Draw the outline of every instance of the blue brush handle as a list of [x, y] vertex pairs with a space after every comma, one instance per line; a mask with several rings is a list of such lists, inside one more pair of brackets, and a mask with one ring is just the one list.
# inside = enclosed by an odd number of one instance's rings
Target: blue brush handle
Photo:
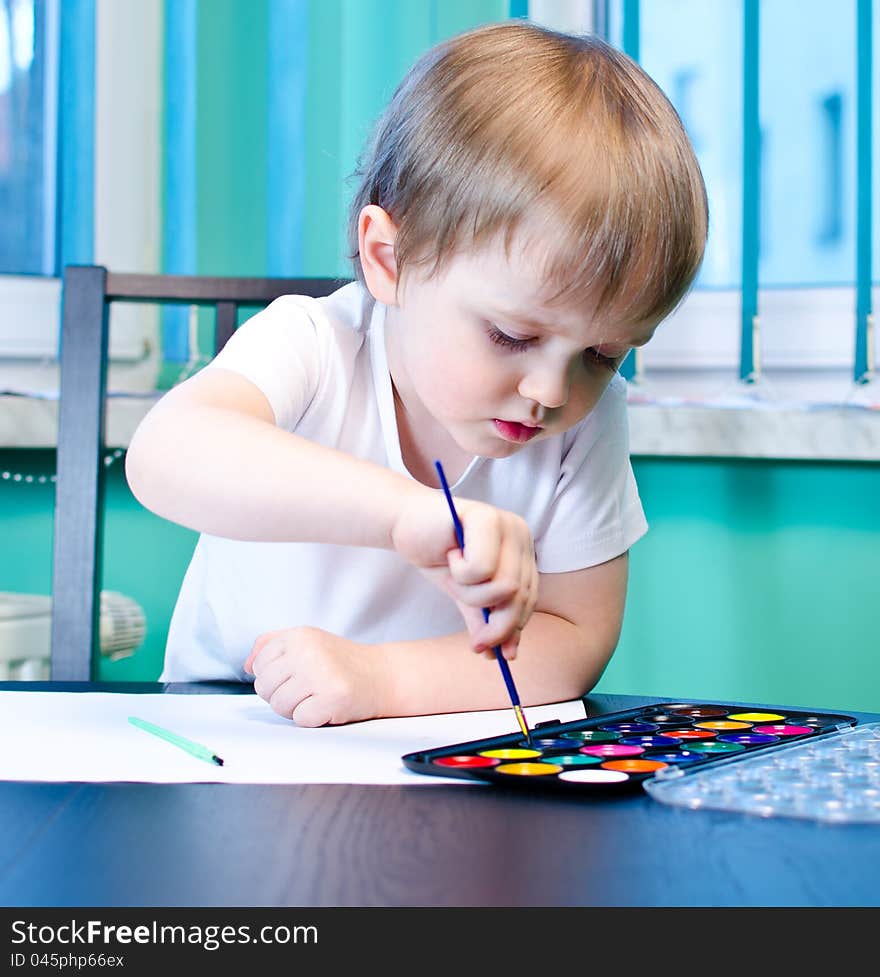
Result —
[[[493, 649], [496, 659], [501, 669], [504, 680], [511, 700], [514, 706], [520, 706], [520, 702], [507, 661], [503, 656], [500, 646], [496, 645]], [[484, 620], [488, 624], [489, 616], [489, 612], [487, 608], [482, 608]]]
[[[435, 461], [435, 465], [452, 517], [456, 537], [460, 550], [464, 552], [464, 539], [463, 528], [457, 513], [451, 493], [440, 461]], [[516, 706], [520, 706], [520, 702], [507, 660], [503, 657], [500, 646], [496, 645], [493, 650], [499, 665], [512, 703]], [[482, 610], [484, 622], [488, 623], [490, 612], [485, 606]]]

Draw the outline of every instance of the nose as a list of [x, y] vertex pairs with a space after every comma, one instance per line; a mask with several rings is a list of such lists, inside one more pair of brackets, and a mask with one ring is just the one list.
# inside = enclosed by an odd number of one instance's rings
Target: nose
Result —
[[558, 367], [546, 366], [533, 369], [522, 376], [518, 388], [518, 392], [524, 399], [532, 401], [548, 409], [556, 409], [565, 405], [569, 399], [570, 379], [568, 372]]

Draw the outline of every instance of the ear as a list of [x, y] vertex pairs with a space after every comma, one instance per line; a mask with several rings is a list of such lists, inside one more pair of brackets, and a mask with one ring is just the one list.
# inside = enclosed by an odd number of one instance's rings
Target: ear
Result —
[[393, 306], [397, 304], [397, 288], [398, 280], [394, 246], [397, 234], [397, 227], [387, 212], [377, 205], [364, 206], [359, 215], [358, 226], [359, 255], [365, 281], [370, 292], [376, 300], [386, 305]]

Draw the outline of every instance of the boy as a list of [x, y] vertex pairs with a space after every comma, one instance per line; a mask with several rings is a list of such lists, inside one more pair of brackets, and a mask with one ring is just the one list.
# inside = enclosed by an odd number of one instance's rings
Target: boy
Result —
[[[702, 258], [707, 229], [706, 192], [693, 151], [672, 105], [637, 65], [596, 38], [576, 38], [514, 21], [475, 29], [437, 46], [415, 65], [396, 91], [365, 154], [351, 214], [350, 239], [358, 279], [325, 299], [282, 297], [243, 325], [209, 366], [165, 395], [142, 422], [128, 450], [126, 472], [134, 495], [153, 512], [201, 532], [170, 626], [163, 681], [249, 678], [274, 711], [308, 727], [381, 717], [502, 708], [510, 703], [491, 650], [500, 644], [525, 706], [583, 696], [597, 682], [618, 641], [625, 601], [628, 549], [647, 529], [628, 457], [625, 383], [616, 371], [630, 348], [644, 344], [690, 287]], [[463, 524], [465, 549], [459, 552], [449, 511], [433, 467], [441, 459]]]

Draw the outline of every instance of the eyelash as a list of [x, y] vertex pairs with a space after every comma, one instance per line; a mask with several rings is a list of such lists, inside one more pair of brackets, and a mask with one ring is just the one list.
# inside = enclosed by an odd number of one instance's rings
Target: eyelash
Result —
[[514, 351], [522, 351], [529, 347], [532, 341], [528, 339], [516, 339], [493, 327], [489, 331], [489, 337], [492, 342], [504, 348]]
[[611, 370], [616, 370], [620, 362], [619, 358], [606, 356], [597, 352], [593, 347], [584, 351], [583, 355], [585, 359], [591, 359], [598, 365], [605, 367]]
[[[497, 345], [515, 352], [525, 351], [534, 341], [530, 339], [516, 339], [493, 327], [489, 332], [489, 339]], [[589, 348], [583, 352], [584, 360], [591, 360], [597, 364], [612, 370], [616, 370], [619, 364], [619, 359], [602, 355], [593, 348]]]

